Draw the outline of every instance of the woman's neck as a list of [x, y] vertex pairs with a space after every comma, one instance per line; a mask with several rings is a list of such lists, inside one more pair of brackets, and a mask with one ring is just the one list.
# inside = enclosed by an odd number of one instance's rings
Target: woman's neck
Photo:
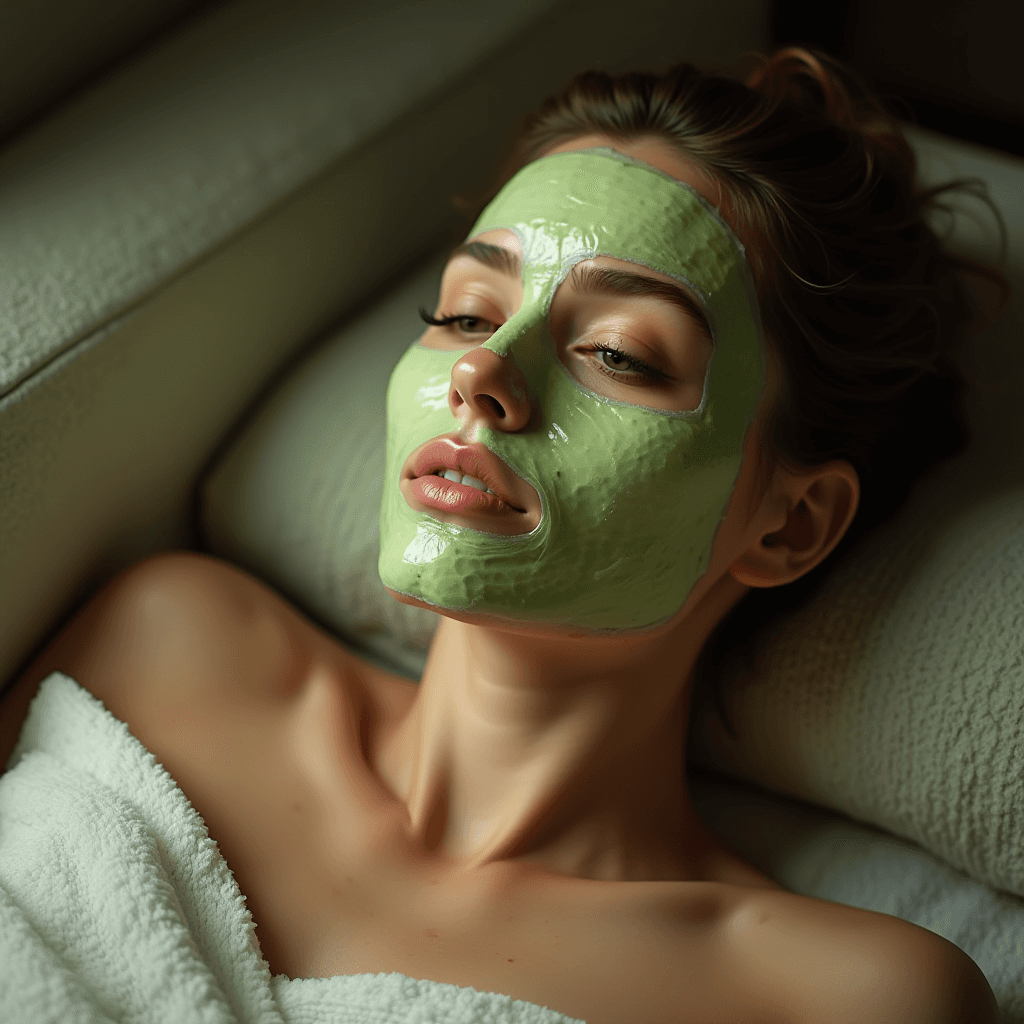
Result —
[[708, 834], [691, 809], [684, 779], [684, 752], [692, 669], [711, 622], [692, 621], [656, 635], [608, 638], [548, 636], [443, 618], [437, 630], [417, 696], [381, 754], [381, 773], [408, 808], [410, 829], [418, 843], [467, 870], [509, 858], [577, 877], [613, 880], [664, 880], [699, 876]]

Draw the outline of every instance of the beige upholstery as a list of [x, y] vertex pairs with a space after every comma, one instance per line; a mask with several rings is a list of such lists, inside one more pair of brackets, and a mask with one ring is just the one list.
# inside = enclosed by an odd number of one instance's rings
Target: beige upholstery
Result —
[[[158, 549], [197, 545], [198, 481], [214, 466], [204, 497], [210, 535], [273, 583], [282, 566], [322, 587], [306, 601], [323, 617], [352, 615], [338, 624], [384, 656], [389, 626], [411, 673], [429, 635], [429, 621], [380, 620], [382, 606], [363, 608], [358, 587], [371, 580], [373, 524], [321, 489], [314, 531], [249, 508], [238, 490], [283, 453], [271, 444], [249, 444], [269, 417], [311, 413], [293, 393], [311, 366], [318, 374], [338, 351], [320, 342], [364, 341], [383, 326], [392, 340], [418, 328], [409, 307], [434, 285], [435, 257], [456, 230], [448, 197], [483, 184], [520, 116], [584, 67], [658, 68], [683, 58], [711, 65], [760, 46], [764, 7], [754, 0], [677, 4], [638, 0], [627, 8], [611, 0], [373, 0], [239, 0], [216, 7], [127, 64], [0, 153], [0, 686], [90, 590], [113, 572]], [[727, 843], [793, 891], [898, 915], [946, 936], [974, 957], [995, 987], [1007, 1024], [1024, 1024], [1024, 903], [1001, 889], [1019, 867], [1019, 797], [1005, 784], [990, 802], [966, 807], [973, 791], [910, 786], [909, 799], [946, 801], [936, 812], [971, 824], [984, 844], [961, 832], [936, 830], [915, 813], [883, 819], [895, 835], [869, 824], [876, 812], [852, 785], [828, 792], [812, 757], [831, 753], [820, 724], [839, 736], [830, 707], [805, 700], [806, 715], [784, 715], [795, 660], [791, 644], [775, 682], [736, 710], [768, 740], [725, 759], [711, 741], [695, 750], [697, 761], [754, 782], [750, 785], [688, 774], [693, 800]], [[1005, 327], [973, 352], [979, 374], [996, 393], [977, 391], [972, 412], [979, 447], [959, 464], [963, 510], [953, 500], [938, 509], [949, 527], [961, 510], [974, 528], [1020, 480], [1021, 308], [1018, 303]], [[1013, 232], [1012, 264], [1021, 267], [1021, 183], [1012, 161], [981, 153]], [[359, 525], [359, 561], [349, 575], [323, 551], [349, 525]], [[994, 737], [1012, 760], [1021, 746], [1011, 730], [966, 721], [986, 743]], [[858, 819], [767, 793], [758, 783], [811, 796]], [[372, 480], [372, 466], [349, 460], [351, 490]], [[351, 451], [372, 453], [378, 441], [369, 422]], [[844, 752], [871, 753], [874, 736], [854, 734]], [[804, 757], [802, 774], [778, 755], [784, 741]], [[918, 135], [917, 146], [943, 160], [944, 142]], [[327, 469], [338, 465], [331, 436], [316, 454]], [[1008, 856], [988, 858], [992, 836], [1008, 835]], [[980, 547], [955, 549], [964, 568], [991, 537], [981, 536]], [[364, 390], [350, 408], [365, 418], [372, 396]], [[261, 528], [247, 537], [237, 530], [240, 512]], [[898, 787], [917, 764], [910, 756], [891, 781]], [[992, 769], [991, 746], [977, 745], [978, 765]], [[1001, 709], [1011, 726], [1020, 721], [1020, 702]], [[919, 511], [938, 493], [924, 487], [915, 498]], [[290, 553], [266, 546], [267, 537], [291, 541]], [[999, 833], [984, 816], [1004, 808]], [[970, 147], [957, 147], [957, 160], [972, 162]], [[833, 681], [819, 692], [843, 695]]]
[[106, 577], [151, 552], [195, 543], [193, 504], [196, 480], [234, 422], [288, 361], [452, 236], [451, 195], [484, 185], [520, 117], [576, 72], [590, 66], [658, 68], [679, 59], [727, 60], [761, 45], [761, 7], [752, 0], [730, 0], [707, 12], [639, 0], [624, 22], [614, 2], [413, 0], [236, 0], [205, 13], [69, 103], [0, 153], [0, 642], [0, 680], [7, 682], [52, 629]]
[[0, 139], [21, 132], [85, 83], [101, 77], [126, 61], [153, 37], [172, 31], [177, 24], [213, 6], [216, 0], [90, 0], [87, 4], [74, 0], [4, 0], [0, 14]]

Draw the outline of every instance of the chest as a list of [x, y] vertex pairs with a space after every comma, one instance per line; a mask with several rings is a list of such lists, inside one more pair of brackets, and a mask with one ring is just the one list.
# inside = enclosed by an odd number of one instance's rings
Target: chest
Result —
[[355, 749], [341, 771], [319, 776], [308, 767], [338, 753], [337, 744], [359, 747], [359, 734], [326, 733], [323, 714], [302, 717], [284, 709], [229, 710], [212, 704], [153, 717], [154, 726], [129, 723], [201, 814], [245, 897], [270, 974], [300, 978], [390, 972], [512, 996], [594, 1024], [609, 1022], [775, 1022], [745, 978], [743, 954], [730, 944], [724, 923], [742, 890], [710, 883], [600, 883], [495, 865], [468, 882], [401, 840], [401, 815], [389, 813], [383, 790]]

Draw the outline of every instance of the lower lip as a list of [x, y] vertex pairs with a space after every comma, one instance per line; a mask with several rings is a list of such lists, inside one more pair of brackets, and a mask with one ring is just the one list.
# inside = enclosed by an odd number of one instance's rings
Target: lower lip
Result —
[[409, 484], [410, 495], [419, 503], [432, 509], [465, 515], [479, 513], [490, 515], [511, 515], [519, 511], [493, 493], [489, 493], [434, 475], [429, 475], [412, 479]]

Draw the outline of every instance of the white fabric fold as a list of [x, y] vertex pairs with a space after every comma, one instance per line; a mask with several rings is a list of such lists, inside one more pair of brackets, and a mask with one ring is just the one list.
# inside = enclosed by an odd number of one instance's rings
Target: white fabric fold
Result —
[[392, 974], [342, 976], [323, 979], [272, 978], [258, 947], [253, 921], [231, 871], [193, 806], [152, 754], [101, 703], [68, 676], [55, 671], [42, 682], [0, 784], [0, 1019], [21, 1024], [102, 1024], [106, 1022], [165, 1022], [169, 1024], [362, 1024], [573, 1024], [572, 1019], [546, 1008], [498, 994]]

